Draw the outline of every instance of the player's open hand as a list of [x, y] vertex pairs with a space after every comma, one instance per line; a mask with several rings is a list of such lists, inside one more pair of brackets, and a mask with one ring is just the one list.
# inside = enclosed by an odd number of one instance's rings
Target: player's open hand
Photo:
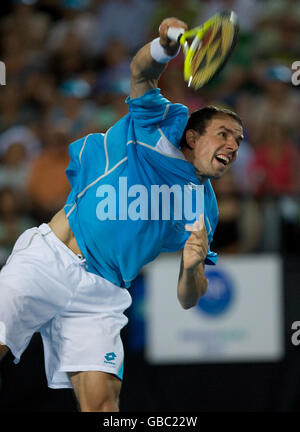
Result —
[[172, 41], [168, 38], [167, 34], [169, 27], [177, 27], [182, 28], [187, 31], [188, 27], [186, 23], [174, 17], [170, 17], [163, 20], [159, 28], [160, 44], [168, 51], [172, 51], [176, 52], [178, 48], [178, 44], [176, 42]]
[[208, 251], [208, 238], [206, 229], [204, 221], [204, 215], [200, 215], [199, 222], [197, 219], [192, 226], [185, 226], [186, 230], [191, 232], [190, 236], [185, 244], [183, 251], [183, 265], [184, 269], [192, 269], [205, 261]]

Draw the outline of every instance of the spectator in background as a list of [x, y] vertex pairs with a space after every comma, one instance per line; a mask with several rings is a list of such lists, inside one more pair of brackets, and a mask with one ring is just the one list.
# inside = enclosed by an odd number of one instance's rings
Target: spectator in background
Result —
[[22, 123], [27, 120], [27, 114], [24, 109], [23, 106], [24, 101], [21, 89], [18, 83], [14, 81], [12, 81], [1, 87], [0, 110], [0, 133], [4, 131], [14, 125], [18, 123]]
[[116, 122], [124, 116], [128, 114], [128, 107], [124, 102], [128, 94], [130, 86], [130, 79], [125, 77], [113, 80], [112, 82], [108, 82], [105, 89], [100, 86], [95, 88], [95, 97], [98, 102], [98, 107], [90, 121], [88, 128], [89, 133], [97, 131], [101, 132], [105, 132]]
[[269, 118], [265, 125], [263, 138], [255, 150], [253, 161], [249, 166], [249, 174], [251, 182], [253, 186], [254, 193], [258, 195], [273, 195], [278, 196], [281, 194], [291, 194], [299, 192], [300, 176], [299, 168], [300, 164], [299, 151], [289, 135], [289, 125], [285, 123], [284, 118], [280, 120], [276, 116], [275, 119]]
[[264, 0], [260, 11], [258, 24], [257, 27], [257, 48], [259, 53], [265, 57], [273, 58], [290, 63], [299, 56], [300, 48], [299, 34], [300, 28], [300, 4], [298, 0]]
[[128, 113], [127, 104], [124, 103], [126, 98], [129, 93], [130, 85], [130, 60], [127, 48], [121, 40], [117, 39], [111, 39], [106, 48], [103, 58], [104, 66], [97, 75], [93, 88], [93, 95], [97, 105], [97, 109], [89, 124], [89, 130], [92, 132], [97, 131], [104, 132], [122, 117]]
[[252, 56], [252, 52], [255, 46], [254, 40], [257, 22], [259, 16], [260, 6], [259, 1], [255, 0], [205, 0], [202, 2], [202, 7], [197, 17], [196, 21], [200, 23], [205, 21], [213, 15], [225, 10], [232, 10], [237, 14], [239, 22], [239, 38], [232, 57], [231, 62], [245, 65], [246, 67], [250, 64]]
[[35, 221], [21, 212], [22, 207], [24, 210], [24, 200], [21, 200], [17, 193], [12, 188], [2, 188], [0, 191], [0, 267], [4, 264], [10, 253], [17, 239], [23, 231], [35, 225]]
[[240, 30], [243, 33], [251, 33], [255, 30], [260, 11], [259, 4], [258, 0], [206, 0], [202, 2], [202, 7], [198, 16], [197, 19], [200, 22], [204, 21], [210, 18], [211, 16], [224, 10], [232, 10], [238, 15]]
[[63, 124], [67, 126], [70, 134], [70, 139], [74, 140], [80, 137], [84, 134], [92, 116], [94, 115], [96, 108], [95, 103], [87, 97], [90, 96], [91, 88], [88, 82], [82, 79], [72, 79], [63, 82], [59, 87], [58, 104], [51, 109], [47, 117], [47, 121], [54, 126]]
[[28, 176], [27, 187], [27, 192], [32, 214], [38, 221], [46, 220], [50, 218], [52, 214], [63, 206], [70, 189], [69, 183], [65, 174], [65, 170], [69, 162], [68, 150], [68, 146], [70, 139], [65, 127], [61, 126], [45, 125], [47, 132], [44, 137], [45, 141], [45, 147], [33, 162]]
[[130, 78], [130, 59], [129, 55], [128, 50], [123, 41], [116, 38], [112, 38], [108, 43], [105, 49], [103, 56], [103, 66], [97, 76], [96, 83], [96, 88], [105, 91], [106, 87], [110, 85], [115, 81], [124, 78]]
[[134, 54], [145, 41], [148, 33], [148, 18], [156, 6], [156, 0], [111, 0], [101, 2], [98, 9], [97, 20], [89, 46], [90, 52], [94, 55], [103, 54], [107, 45], [111, 39], [115, 39], [122, 40], [128, 49], [130, 54]]
[[23, 87], [24, 107], [27, 111], [31, 112], [34, 119], [38, 118], [49, 113], [50, 109], [54, 107], [57, 102], [57, 91], [54, 75], [48, 71], [46, 71], [44, 67], [32, 67], [27, 70], [23, 78]]
[[29, 164], [28, 160], [26, 147], [24, 143], [20, 140], [13, 140], [3, 151], [1, 156], [0, 173], [0, 187], [9, 187], [15, 190], [20, 192], [24, 190], [24, 185], [28, 174]]
[[156, 37], [159, 26], [163, 19], [167, 16], [172, 16], [174, 15], [179, 16], [182, 21], [186, 22], [189, 28], [193, 27], [200, 24], [202, 22], [202, 18], [198, 23], [197, 20], [197, 13], [200, 17], [203, 9], [202, 2], [195, 0], [161, 0], [154, 6], [152, 14], [149, 15], [149, 38], [153, 37], [154, 38]]
[[87, 51], [83, 51], [80, 40], [78, 35], [73, 33], [72, 31], [67, 31], [64, 35], [62, 42], [57, 48], [56, 50], [51, 53], [51, 63], [53, 71], [57, 78], [59, 82], [70, 79], [84, 71], [87, 66], [88, 62], [87, 57]]
[[233, 254], [250, 253], [258, 250], [260, 243], [260, 239], [262, 227], [262, 223], [258, 207], [256, 203], [250, 196], [241, 198], [238, 185], [231, 171], [229, 171], [221, 178], [212, 182], [215, 193], [218, 201], [219, 213], [219, 222], [214, 234], [213, 246], [220, 254]]
[[48, 29], [50, 25], [50, 20], [47, 14], [42, 13], [35, 10], [34, 5], [37, 1], [13, 0], [13, 10], [11, 14], [3, 18], [0, 23], [1, 35], [1, 60], [6, 64], [6, 71], [11, 83], [14, 78], [22, 81], [22, 74], [27, 68], [46, 58], [48, 54], [43, 46]]
[[183, 75], [182, 67], [178, 67], [177, 63], [172, 61], [168, 66], [165, 74], [160, 78], [159, 84], [165, 96], [169, 100], [174, 103], [181, 103], [187, 106], [190, 112], [200, 108], [206, 105], [206, 101], [202, 96], [201, 92], [196, 93], [188, 88], [184, 80]]
[[4, 17], [1, 21], [1, 26], [4, 31], [11, 31], [18, 35], [21, 38], [23, 51], [27, 49], [32, 50], [36, 49], [39, 50], [44, 42], [51, 23], [50, 19], [48, 15], [35, 9], [35, 5], [38, 3], [37, 0], [12, 0], [13, 8], [12, 13]]
[[8, 129], [0, 135], [0, 156], [14, 143], [19, 142], [23, 144], [26, 150], [26, 157], [29, 159], [35, 156], [39, 152], [41, 145], [40, 141], [34, 129], [34, 125], [16, 125], [9, 129]]
[[93, 2], [90, 0], [59, 0], [61, 16], [55, 23], [50, 32], [46, 45], [52, 71], [59, 83], [73, 79], [78, 76], [89, 81], [91, 73], [93, 75], [96, 71], [99, 53], [95, 53], [94, 57], [90, 51], [91, 41], [93, 37], [93, 33], [97, 22], [93, 8]]
[[253, 187], [252, 182], [250, 176], [244, 174], [249, 172], [249, 168], [253, 160], [254, 156], [254, 151], [252, 145], [248, 142], [247, 137], [247, 132], [242, 144], [239, 149], [239, 156], [235, 164], [232, 168], [232, 175], [234, 178], [238, 192], [242, 195], [247, 195], [247, 196], [251, 195], [253, 191]]
[[83, 55], [89, 52], [90, 45], [95, 27], [98, 23], [94, 14], [89, 9], [92, 5], [90, 0], [60, 0], [59, 4], [62, 16], [52, 27], [47, 42], [47, 46], [50, 52], [61, 52], [62, 49], [67, 55], [68, 43], [71, 43], [74, 38], [78, 44], [78, 48]]
[[6, 73], [10, 78], [10, 83], [15, 79], [19, 77], [27, 65], [29, 61], [28, 56], [29, 58], [28, 52], [23, 48], [22, 43], [22, 36], [10, 29], [7, 30], [1, 29], [1, 59], [5, 64], [6, 69]]
[[299, 120], [300, 105], [298, 91], [291, 86], [291, 70], [287, 67], [283, 65], [268, 66], [262, 71], [261, 84], [264, 92], [252, 99], [252, 106], [249, 115], [249, 122], [251, 126], [251, 141], [255, 147], [260, 144], [265, 138], [265, 124], [270, 122], [270, 119], [276, 123], [283, 122], [288, 130], [293, 134], [295, 133]]

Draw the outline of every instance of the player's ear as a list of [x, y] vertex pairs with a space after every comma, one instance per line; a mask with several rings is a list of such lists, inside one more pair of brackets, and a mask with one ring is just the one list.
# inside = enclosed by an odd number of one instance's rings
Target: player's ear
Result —
[[185, 135], [187, 147], [191, 149], [194, 149], [195, 145], [196, 145], [197, 133], [196, 131], [192, 129], [188, 129], [186, 132], [186, 135]]

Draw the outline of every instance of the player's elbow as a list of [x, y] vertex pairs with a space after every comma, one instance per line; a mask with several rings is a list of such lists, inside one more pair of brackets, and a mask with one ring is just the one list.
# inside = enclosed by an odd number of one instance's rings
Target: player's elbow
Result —
[[196, 306], [198, 303], [201, 297], [206, 293], [208, 286], [208, 280], [205, 278], [202, 283], [198, 290], [188, 294], [184, 295], [178, 291], [178, 293], [177, 297], [180, 304], [183, 309], [187, 310], [192, 308]]
[[182, 308], [185, 310], [191, 309], [192, 307], [196, 306], [197, 303], [193, 303], [183, 302], [179, 301]]
[[187, 297], [182, 297], [178, 296], [178, 300], [181, 306], [184, 310], [187, 310], [192, 308], [196, 306], [197, 305], [200, 298], [200, 296], [194, 297], [189, 296]]

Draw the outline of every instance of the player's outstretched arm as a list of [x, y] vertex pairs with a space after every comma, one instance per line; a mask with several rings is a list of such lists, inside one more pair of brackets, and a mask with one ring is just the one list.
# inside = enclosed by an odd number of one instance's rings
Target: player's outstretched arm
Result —
[[177, 292], [178, 299], [181, 305], [185, 309], [189, 309], [197, 304], [201, 296], [205, 294], [208, 284], [208, 282], [204, 274], [204, 264], [208, 249], [208, 240], [203, 214], [198, 221], [194, 223], [193, 227], [187, 229], [192, 233], [187, 241], [183, 250], [181, 265], [178, 283]]
[[168, 60], [175, 56], [179, 48], [179, 44], [171, 40], [167, 37], [168, 27], [178, 27], [187, 29], [187, 25], [182, 21], [176, 18], [165, 18], [162, 22], [159, 28], [159, 40], [147, 44], [139, 50], [131, 62], [130, 68], [131, 72], [131, 81], [130, 98], [134, 98], [142, 96], [147, 91], [151, 89], [157, 88], [157, 85], [159, 77], [165, 68]]

